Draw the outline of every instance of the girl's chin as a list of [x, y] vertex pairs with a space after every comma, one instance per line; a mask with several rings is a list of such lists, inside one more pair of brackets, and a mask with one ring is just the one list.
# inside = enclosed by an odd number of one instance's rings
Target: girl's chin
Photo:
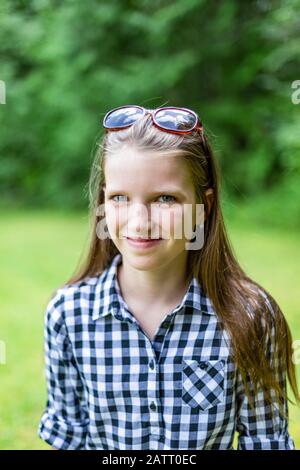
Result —
[[143, 274], [154, 272], [162, 268], [165, 263], [162, 257], [158, 255], [134, 254], [127, 252], [123, 257], [125, 263], [127, 267], [133, 272], [145, 273]]

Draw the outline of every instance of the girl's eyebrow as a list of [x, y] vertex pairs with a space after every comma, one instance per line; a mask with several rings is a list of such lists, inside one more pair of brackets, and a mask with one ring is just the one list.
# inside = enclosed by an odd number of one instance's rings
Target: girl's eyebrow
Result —
[[[163, 190], [155, 192], [151, 191], [152, 192], [146, 192], [143, 194], [144, 198], [149, 199], [154, 199], [162, 195], [168, 195], [173, 196], [179, 198], [186, 198], [187, 194], [181, 191], [177, 191], [168, 189], [170, 190]], [[127, 195], [131, 196], [131, 193], [126, 191], [108, 191], [106, 196], [110, 197], [113, 195]]]
[[177, 194], [184, 194], [184, 191], [179, 189], [165, 189], [167, 190], [156, 191], [158, 192], [153, 192], [153, 194], [157, 194], [162, 193], [166, 194], [170, 193]]

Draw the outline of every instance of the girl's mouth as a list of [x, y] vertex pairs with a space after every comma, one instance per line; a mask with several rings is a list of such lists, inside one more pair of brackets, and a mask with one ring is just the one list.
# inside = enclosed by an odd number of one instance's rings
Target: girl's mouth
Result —
[[127, 237], [126, 238], [126, 239], [130, 245], [136, 248], [146, 249], [152, 247], [153, 247], [160, 243], [162, 240], [161, 238], [151, 239], [135, 238], [135, 239]]

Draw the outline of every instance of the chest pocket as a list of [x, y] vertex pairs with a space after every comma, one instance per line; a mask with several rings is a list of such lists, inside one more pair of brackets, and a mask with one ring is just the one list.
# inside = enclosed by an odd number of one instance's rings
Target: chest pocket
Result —
[[183, 359], [182, 380], [182, 399], [191, 407], [195, 409], [206, 410], [220, 403], [224, 400], [224, 374], [225, 360], [216, 360], [200, 361], [189, 359]]

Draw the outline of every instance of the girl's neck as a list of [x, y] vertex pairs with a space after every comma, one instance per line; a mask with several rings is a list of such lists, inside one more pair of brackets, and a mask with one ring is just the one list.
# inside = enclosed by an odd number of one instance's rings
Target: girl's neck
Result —
[[134, 268], [122, 258], [122, 263], [118, 266], [117, 275], [118, 281], [123, 297], [139, 304], [151, 306], [168, 306], [180, 301], [188, 288], [191, 278], [187, 271], [187, 260], [186, 251], [180, 256], [171, 261], [172, 262], [152, 271], [142, 271]]

